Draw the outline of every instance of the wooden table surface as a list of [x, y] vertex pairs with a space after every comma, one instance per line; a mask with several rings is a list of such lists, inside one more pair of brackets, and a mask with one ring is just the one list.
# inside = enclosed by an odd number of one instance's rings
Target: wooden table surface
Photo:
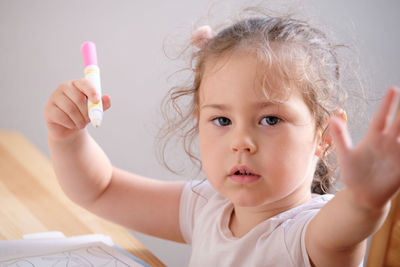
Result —
[[99, 233], [110, 236], [115, 244], [144, 261], [152, 266], [166, 266], [158, 259], [147, 249], [130, 233], [125, 228], [104, 220], [78, 206], [68, 199], [59, 186], [50, 162], [44, 155], [23, 136], [19, 133], [7, 131], [0, 131], [0, 239], [5, 240], [22, 239], [23, 234], [52, 231], [61, 231], [68, 237], [72, 236]]

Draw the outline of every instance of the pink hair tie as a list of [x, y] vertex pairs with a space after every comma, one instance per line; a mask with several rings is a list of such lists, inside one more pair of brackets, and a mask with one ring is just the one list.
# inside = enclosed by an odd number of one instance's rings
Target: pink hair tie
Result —
[[191, 39], [191, 44], [199, 48], [199, 49], [203, 49], [207, 44], [215, 35], [209, 25], [205, 25], [196, 29], [193, 33]]

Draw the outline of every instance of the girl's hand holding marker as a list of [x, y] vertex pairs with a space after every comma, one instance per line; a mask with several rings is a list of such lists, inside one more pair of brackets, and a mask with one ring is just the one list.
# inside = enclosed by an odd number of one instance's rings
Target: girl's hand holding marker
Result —
[[106, 110], [110, 107], [110, 97], [106, 95], [102, 96], [99, 70], [97, 63], [96, 48], [93, 42], [86, 42], [81, 46], [85, 70], [85, 78], [61, 83], [52, 94], [45, 108], [45, 119], [48, 126], [50, 136], [56, 139], [61, 139], [69, 137], [84, 129], [89, 122], [92, 122], [93, 126], [98, 127], [102, 121], [102, 112]]

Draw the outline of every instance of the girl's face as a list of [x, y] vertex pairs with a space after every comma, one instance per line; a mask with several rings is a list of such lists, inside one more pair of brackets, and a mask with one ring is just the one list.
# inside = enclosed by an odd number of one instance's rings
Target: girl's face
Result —
[[312, 115], [299, 92], [294, 89], [289, 97], [279, 104], [273, 103], [266, 98], [262, 88], [262, 75], [256, 74], [262, 72], [270, 72], [272, 78], [267, 82], [271, 87], [266, 89], [270, 95], [276, 95], [281, 89], [278, 79], [274, 78], [273, 68], [262, 67], [253, 54], [242, 52], [236, 52], [229, 57], [224, 57], [207, 64], [201, 83], [199, 91], [199, 126], [200, 148], [204, 171], [210, 183], [218, 192], [232, 201], [234, 205], [252, 207], [269, 205], [278, 208], [305, 201], [311, 197], [310, 188], [317, 161], [317, 141], [315, 137], [315, 123]]

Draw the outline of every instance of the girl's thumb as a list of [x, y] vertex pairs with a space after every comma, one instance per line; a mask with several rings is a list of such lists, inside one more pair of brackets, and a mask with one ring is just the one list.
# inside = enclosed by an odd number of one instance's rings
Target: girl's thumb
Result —
[[331, 118], [329, 122], [329, 126], [330, 134], [332, 138], [334, 145], [336, 149], [336, 153], [338, 154], [339, 159], [343, 159], [352, 146], [352, 143], [350, 135], [344, 120], [336, 116], [332, 118]]
[[103, 109], [104, 111], [108, 110], [111, 106], [111, 101], [110, 96], [106, 95], [103, 95], [102, 98]]

